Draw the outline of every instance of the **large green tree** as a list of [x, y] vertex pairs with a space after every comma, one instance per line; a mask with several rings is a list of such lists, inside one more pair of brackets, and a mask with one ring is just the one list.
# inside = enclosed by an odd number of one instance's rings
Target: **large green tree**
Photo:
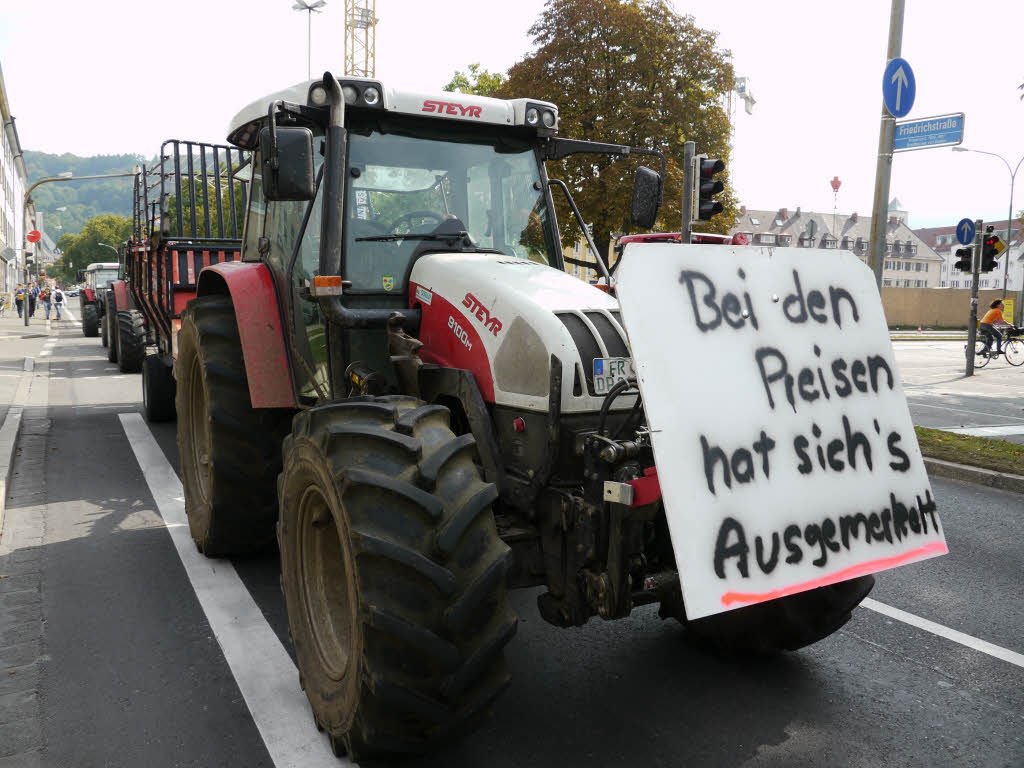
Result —
[[[681, 220], [683, 142], [693, 140], [699, 152], [728, 161], [730, 128], [725, 98], [735, 85], [729, 52], [716, 47], [717, 33], [699, 28], [691, 16], [678, 14], [664, 0], [549, 0], [530, 32], [536, 49], [513, 67], [497, 96], [542, 98], [559, 106], [561, 136], [662, 150], [668, 156], [668, 170], [658, 228], [678, 231]], [[550, 165], [549, 174], [566, 180], [587, 222], [592, 222], [595, 242], [605, 255], [611, 233], [633, 231], [628, 215], [634, 169], [642, 163], [658, 168], [649, 156], [615, 161], [606, 156], [578, 155]], [[735, 222], [737, 206], [726, 177], [727, 191], [721, 198], [727, 209], [704, 229], [725, 232]], [[560, 202], [559, 220], [564, 243], [577, 240], [580, 231]]]
[[104, 214], [92, 218], [86, 222], [79, 234], [64, 234], [59, 240], [56, 246], [64, 252], [51, 268], [52, 275], [65, 284], [76, 282], [76, 272], [94, 262], [110, 262], [117, 261], [116, 254], [100, 242], [115, 248], [128, 238], [132, 224], [131, 219], [111, 214]]
[[443, 90], [451, 92], [459, 92], [491, 97], [498, 94], [506, 80], [506, 76], [501, 73], [492, 73], [485, 69], [478, 63], [468, 64], [468, 73], [457, 69], [448, 84], [444, 86]]

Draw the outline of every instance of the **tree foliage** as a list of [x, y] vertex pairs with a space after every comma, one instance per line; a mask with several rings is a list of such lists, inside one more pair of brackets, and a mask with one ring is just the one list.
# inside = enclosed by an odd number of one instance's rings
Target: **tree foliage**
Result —
[[466, 93], [490, 97], [498, 94], [505, 82], [506, 76], [501, 73], [492, 73], [485, 69], [478, 63], [468, 64], [468, 73], [457, 69], [448, 84], [444, 86], [443, 91]]
[[[692, 16], [679, 15], [664, 0], [549, 0], [530, 32], [536, 49], [510, 69], [508, 78], [497, 94], [505, 98], [528, 97], [551, 101], [559, 107], [560, 136], [663, 150], [669, 161], [663, 201], [657, 228], [678, 231], [681, 219], [683, 142], [696, 141], [697, 152], [728, 161], [730, 128], [725, 99], [735, 82], [729, 52], [716, 48], [717, 33], [697, 27]], [[571, 189], [587, 223], [592, 222], [595, 242], [605, 254], [611, 233], [635, 231], [628, 219], [634, 169], [642, 163], [661, 170], [650, 155], [617, 160], [601, 155], [576, 155], [549, 166], [550, 176], [563, 178]], [[726, 232], [736, 219], [737, 205], [725, 176], [726, 191], [720, 198], [727, 208], [704, 229]], [[562, 242], [575, 242], [581, 235], [566, 206], [558, 202]]]
[[98, 244], [104, 243], [117, 249], [128, 237], [131, 230], [131, 219], [111, 214], [103, 214], [90, 219], [78, 234], [65, 233], [59, 240], [56, 246], [62, 250], [62, 255], [48, 270], [48, 274], [64, 284], [70, 284], [76, 282], [77, 271], [94, 262], [113, 262], [118, 260], [113, 250]]

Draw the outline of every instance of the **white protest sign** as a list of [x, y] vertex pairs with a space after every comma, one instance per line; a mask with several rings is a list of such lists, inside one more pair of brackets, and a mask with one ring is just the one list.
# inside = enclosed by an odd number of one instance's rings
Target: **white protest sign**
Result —
[[688, 617], [699, 618], [946, 553], [947, 548], [896, 367], [883, 310], [872, 272], [849, 251], [644, 243], [626, 246], [617, 288], [650, 430], [659, 478]]

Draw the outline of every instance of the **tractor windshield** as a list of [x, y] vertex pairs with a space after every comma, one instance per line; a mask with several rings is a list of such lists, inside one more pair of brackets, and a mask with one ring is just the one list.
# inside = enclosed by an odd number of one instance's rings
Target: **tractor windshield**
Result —
[[118, 269], [99, 269], [95, 271], [95, 284], [97, 288], [106, 288], [112, 282], [118, 279]]
[[[498, 251], [511, 257], [551, 264], [553, 252], [548, 211], [537, 155], [531, 143], [493, 131], [424, 125], [417, 120], [414, 130], [377, 124], [350, 127], [346, 203], [348, 211], [345, 230], [345, 276], [354, 291], [404, 292], [406, 274], [414, 253], [435, 237], [466, 230], [473, 247]], [[442, 238], [435, 247], [445, 247]]]

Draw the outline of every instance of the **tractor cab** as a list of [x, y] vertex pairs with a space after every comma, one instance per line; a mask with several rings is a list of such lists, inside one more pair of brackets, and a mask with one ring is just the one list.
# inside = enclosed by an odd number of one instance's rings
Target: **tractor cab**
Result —
[[[325, 402], [350, 393], [349, 363], [363, 361], [392, 387], [398, 382], [388, 359], [385, 324], [397, 312], [399, 325], [415, 334], [426, 306], [415, 294], [429, 295], [433, 289], [414, 280], [414, 267], [423, 257], [439, 254], [486, 257], [495, 264], [545, 267], [544, 274], [563, 271], [563, 257], [556, 227], [552, 187], [561, 183], [547, 179], [544, 161], [582, 152], [625, 154], [647, 150], [558, 139], [558, 108], [550, 103], [528, 99], [501, 100], [465, 94], [428, 94], [400, 91], [371, 79], [326, 77], [271, 95], [244, 108], [231, 123], [229, 141], [254, 153], [242, 261], [263, 261], [272, 271], [281, 295], [287, 297], [286, 322], [293, 326], [293, 375], [299, 403]], [[650, 171], [639, 182], [647, 185], [647, 205], [656, 212], [662, 176]], [[339, 344], [330, 344], [327, 319], [332, 319]], [[328, 349], [347, 352], [331, 359]], [[453, 298], [463, 302], [467, 290]]]
[[119, 273], [120, 265], [117, 263], [90, 263], [82, 272], [79, 282], [84, 282], [84, 286], [87, 290], [92, 292], [105, 290], [115, 281], [119, 279]]

